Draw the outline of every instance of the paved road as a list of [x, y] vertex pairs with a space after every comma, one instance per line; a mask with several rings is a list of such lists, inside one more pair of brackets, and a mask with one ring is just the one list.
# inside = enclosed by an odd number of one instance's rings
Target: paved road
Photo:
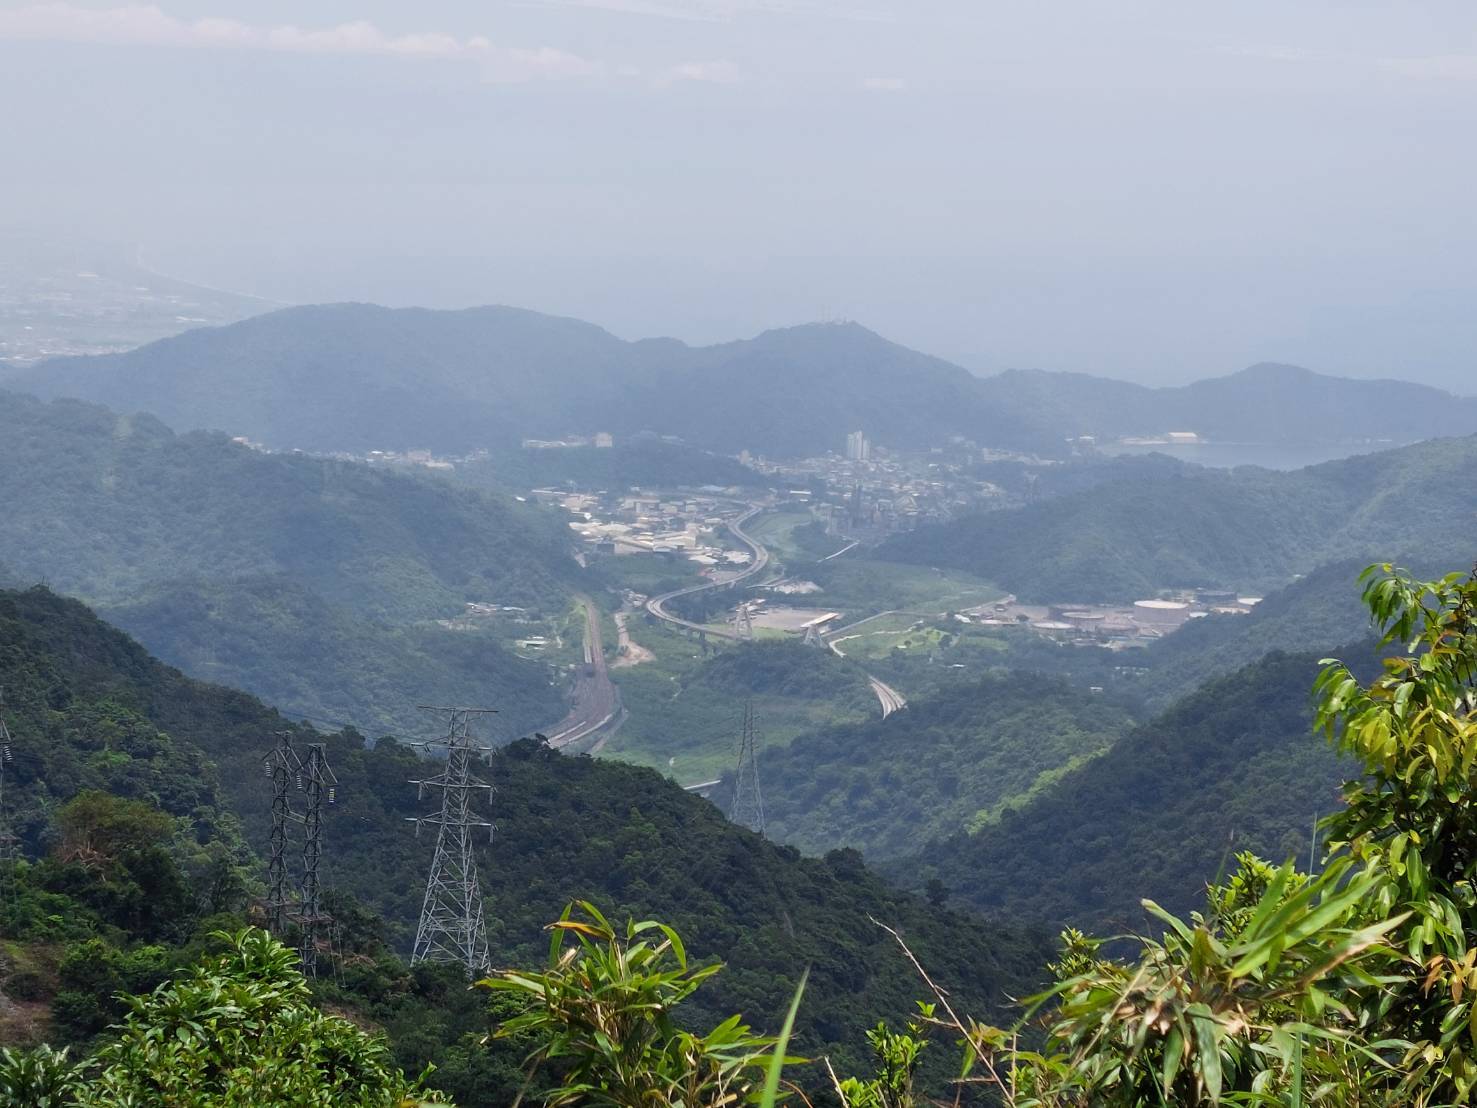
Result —
[[[736, 577], [720, 582], [707, 582], [677, 590], [648, 600], [646, 608], [654, 616], [676, 626], [705, 632], [711, 636], [730, 639], [739, 639], [737, 634], [683, 619], [667, 611], [664, 605], [670, 600], [710, 589], [721, 588], [736, 584], [760, 574], [768, 565], [770, 558], [769, 551], [744, 531], [742, 527], [762, 511], [762, 507], [753, 507], [728, 525], [731, 532], [753, 552], [753, 559], [750, 567]], [[868, 674], [869, 685], [879, 701], [883, 718], [908, 706], [906, 699], [894, 689]], [[829, 645], [838, 656], [845, 656], [834, 644]], [[845, 553], [849, 546], [836, 553]]]
[[882, 716], [886, 718], [894, 712], [904, 709], [907, 705], [906, 699], [894, 689], [869, 674], [868, 681], [881, 706]]
[[712, 628], [674, 615], [665, 609], [665, 604], [676, 598], [712, 589], [728, 587], [749, 579], [761, 573], [768, 567], [769, 551], [745, 532], [742, 527], [762, 511], [762, 507], [754, 507], [728, 525], [729, 531], [752, 551], [751, 565], [741, 573], [724, 581], [709, 581], [674, 591], [649, 599], [645, 605], [650, 614], [673, 625], [703, 632], [715, 637], [735, 639], [740, 637], [733, 632]]
[[567, 748], [623, 720], [625, 715], [617, 688], [610, 680], [603, 647], [600, 624], [600, 611], [591, 599], [580, 596], [586, 615], [584, 634], [584, 661], [575, 680], [570, 711], [562, 721], [546, 733], [550, 746], [557, 748]]

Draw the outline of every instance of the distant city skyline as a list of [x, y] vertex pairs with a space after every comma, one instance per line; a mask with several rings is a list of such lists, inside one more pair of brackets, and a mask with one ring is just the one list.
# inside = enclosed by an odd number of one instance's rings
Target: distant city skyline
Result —
[[1159, 385], [1223, 374], [1260, 361], [1286, 361], [1336, 375], [1401, 377], [1471, 394], [1477, 335], [1477, 214], [1467, 198], [1477, 159], [1477, 9], [1455, 0], [1413, 6], [1255, 1], [1214, 10], [1156, 0], [993, 6], [965, 0], [432, 0], [410, 8], [383, 0], [325, 0], [308, 10], [281, 0], [78, 0], [0, 3], [0, 125], [0, 144], [24, 170], [0, 179], [0, 219], [10, 226], [138, 243], [148, 264], [177, 278], [291, 303], [353, 300], [446, 307], [499, 303], [591, 320], [626, 338], [665, 335], [707, 344], [814, 319], [851, 318], [899, 342], [987, 373], [1013, 367], [1071, 370]]

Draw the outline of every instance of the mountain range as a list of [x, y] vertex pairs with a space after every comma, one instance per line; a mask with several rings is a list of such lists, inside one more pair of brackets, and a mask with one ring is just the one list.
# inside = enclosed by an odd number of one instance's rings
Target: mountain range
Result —
[[1060, 455], [1079, 436], [1113, 438], [1189, 429], [1217, 442], [1397, 442], [1477, 430], [1477, 402], [1414, 384], [1329, 377], [1291, 366], [1266, 365], [1178, 388], [1151, 388], [1079, 374], [1016, 370], [983, 379], [954, 364], [899, 346], [856, 324], [808, 324], [716, 346], [694, 347], [669, 338], [627, 342], [592, 324], [506, 307], [443, 311], [337, 304], [284, 309], [230, 325], [191, 331], [120, 354], [55, 359], [9, 377], [8, 386], [50, 397], [68, 396], [151, 413], [180, 429], [220, 429], [277, 447], [335, 451], [430, 448], [453, 454], [476, 448], [507, 449], [523, 438], [651, 432], [730, 454], [746, 449], [779, 457], [840, 451], [846, 432], [859, 429], [883, 446], [924, 449], [961, 436], [986, 446]]

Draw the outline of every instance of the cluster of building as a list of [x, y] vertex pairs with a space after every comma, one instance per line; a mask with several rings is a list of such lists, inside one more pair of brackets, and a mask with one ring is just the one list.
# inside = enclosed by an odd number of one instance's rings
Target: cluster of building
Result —
[[560, 449], [590, 447], [605, 449], [613, 448], [615, 444], [614, 436], [609, 432], [598, 432], [591, 436], [571, 436], [555, 440], [549, 440], [528, 438], [522, 440], [521, 445], [526, 449]]
[[831, 534], [840, 538], [873, 541], [929, 523], [944, 522], [972, 510], [1003, 505], [1006, 496], [997, 485], [970, 477], [965, 469], [977, 459], [972, 445], [917, 453], [899, 453], [876, 446], [861, 430], [846, 436], [844, 454], [830, 453], [797, 461], [775, 462], [743, 455], [740, 460], [773, 478], [790, 500], [806, 503]]
[[1260, 601], [1261, 597], [1239, 595], [1227, 590], [1201, 589], [1166, 597], [1147, 598], [1127, 605], [1094, 605], [1078, 604], [1022, 605], [1012, 597], [955, 614], [959, 622], [987, 627], [1023, 626], [1059, 641], [1120, 647], [1138, 645], [1173, 632], [1189, 621], [1214, 615], [1247, 615]]
[[571, 514], [570, 528], [599, 555], [655, 554], [684, 559], [704, 568], [741, 568], [751, 563], [753, 553], [729, 537], [724, 519], [732, 515], [736, 504], [732, 491], [710, 486], [690, 493], [657, 495], [634, 491], [625, 494], [575, 493], [560, 489], [534, 489], [531, 494], [538, 502], [559, 506]]

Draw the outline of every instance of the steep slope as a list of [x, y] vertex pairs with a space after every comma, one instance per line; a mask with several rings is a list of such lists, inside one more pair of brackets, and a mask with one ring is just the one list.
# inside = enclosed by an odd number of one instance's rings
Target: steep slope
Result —
[[961, 902], [1004, 918], [1069, 923], [1108, 934], [1145, 925], [1139, 898], [1150, 897], [1176, 912], [1194, 907], [1204, 886], [1238, 849], [1254, 850], [1277, 861], [1306, 857], [1314, 821], [1338, 805], [1338, 786], [1350, 771], [1321, 738], [1312, 736], [1310, 692], [1319, 656], [1275, 653], [1229, 676], [1216, 680], [1125, 737], [1101, 757], [1067, 775], [1026, 806], [971, 836], [961, 835], [939, 841], [897, 869], [898, 875], [937, 876]]
[[[911, 698], [906, 712], [802, 734], [787, 745], [763, 750], [760, 761], [767, 834], [816, 853], [839, 846], [855, 847], [876, 861], [915, 853], [925, 842], [966, 829], [1111, 746], [1133, 722], [1121, 706], [1035, 674], [1008, 674], [946, 687], [929, 696]], [[729, 779], [712, 797], [723, 808], [732, 794]]]
[[[659, 918], [678, 926], [695, 958], [722, 957], [729, 965], [689, 1012], [700, 1023], [741, 1011], [763, 1027], [776, 1024], [803, 969], [812, 968], [801, 1024], [801, 1050], [832, 1050], [846, 1067], [863, 1065], [863, 1031], [878, 1019], [905, 1016], [921, 985], [888, 937], [868, 920], [869, 915], [899, 926], [934, 973], [977, 1013], [1000, 1011], [1007, 995], [1029, 989], [1047, 948], [1036, 934], [1011, 926], [985, 926], [967, 915], [937, 910], [882, 883], [851, 853], [810, 860], [728, 823], [710, 803], [688, 794], [653, 771], [585, 758], [567, 758], [526, 740], [499, 751], [478, 771], [498, 786], [490, 805], [498, 833], [477, 847], [494, 957], [502, 965], [541, 961], [548, 947], [544, 927], [572, 897], [591, 898], [615, 917]], [[21, 751], [45, 752], [55, 766], [98, 759], [110, 733], [91, 726], [63, 727], [76, 705], [99, 705], [150, 725], [155, 743], [209, 758], [218, 769], [221, 801], [211, 800], [212, 768], [179, 779], [157, 773], [149, 749], [114, 743], [106, 760], [129, 768], [102, 783], [157, 790], [167, 811], [219, 803], [239, 818], [253, 847], [264, 847], [269, 823], [269, 785], [260, 772], [261, 757], [288, 723], [247, 694], [192, 681], [152, 659], [141, 647], [75, 603], [41, 589], [0, 594], [0, 684], [17, 689], [13, 725]], [[403, 950], [413, 932], [431, 847], [405, 820], [425, 810], [410, 782], [426, 769], [405, 745], [383, 742], [369, 749], [356, 734], [326, 736], [330, 760], [339, 780], [338, 802], [325, 819], [325, 883], [383, 914], [388, 937]], [[46, 804], [28, 760], [21, 806], [28, 819], [46, 821]], [[40, 831], [25, 840], [32, 849], [45, 837]], [[300, 744], [317, 736], [296, 728]], [[215, 833], [201, 820], [202, 842]]]
[[52, 361], [12, 383], [47, 396], [73, 396], [155, 414], [176, 427], [224, 429], [278, 446], [330, 450], [425, 447], [446, 451], [509, 446], [520, 439], [606, 430], [625, 436], [647, 429], [734, 453], [745, 447], [773, 454], [815, 453], [839, 448], [846, 432], [859, 428], [894, 445], [929, 445], [951, 434], [981, 431], [1018, 445], [1048, 445], [1052, 438], [987, 404], [974, 378], [960, 367], [899, 347], [855, 325], [813, 325], [764, 334], [752, 340], [696, 350], [671, 339], [626, 343], [590, 324], [495, 306], [450, 313], [346, 304], [286, 309], [227, 327], [190, 332], [122, 355]]
[[[344, 646], [383, 655], [383, 666], [415, 672], [431, 665], [439, 647], [429, 653], [406, 629], [460, 613], [466, 601], [480, 600], [560, 611], [578, 574], [555, 516], [498, 496], [330, 460], [255, 452], [214, 434], [175, 435], [151, 417], [122, 417], [98, 407], [2, 394], [0, 429], [9, 453], [0, 481], [8, 525], [0, 531], [0, 557], [22, 581], [41, 581], [117, 612], [162, 654], [186, 664], [228, 659], [218, 674], [281, 697], [283, 707], [311, 716], [323, 711], [381, 730], [417, 701], [347, 674]], [[462, 656], [461, 698], [481, 702], [496, 694], [509, 695], [517, 726], [539, 726], [563, 712], [545, 674], [508, 655], [490, 640], [445, 646], [445, 652]], [[288, 680], [327, 692], [359, 683], [371, 695], [326, 702], [290, 695]]]
[[1409, 555], [1461, 565], [1477, 540], [1477, 436], [1439, 440], [1282, 473], [1248, 467], [1227, 471], [1184, 467], [1103, 484], [1019, 509], [980, 514], [896, 538], [880, 547], [878, 557], [963, 569], [988, 577], [1026, 600], [1035, 602], [1130, 600], [1167, 588], [1216, 586], [1260, 591], [1282, 586], [1294, 576], [1335, 560]]

